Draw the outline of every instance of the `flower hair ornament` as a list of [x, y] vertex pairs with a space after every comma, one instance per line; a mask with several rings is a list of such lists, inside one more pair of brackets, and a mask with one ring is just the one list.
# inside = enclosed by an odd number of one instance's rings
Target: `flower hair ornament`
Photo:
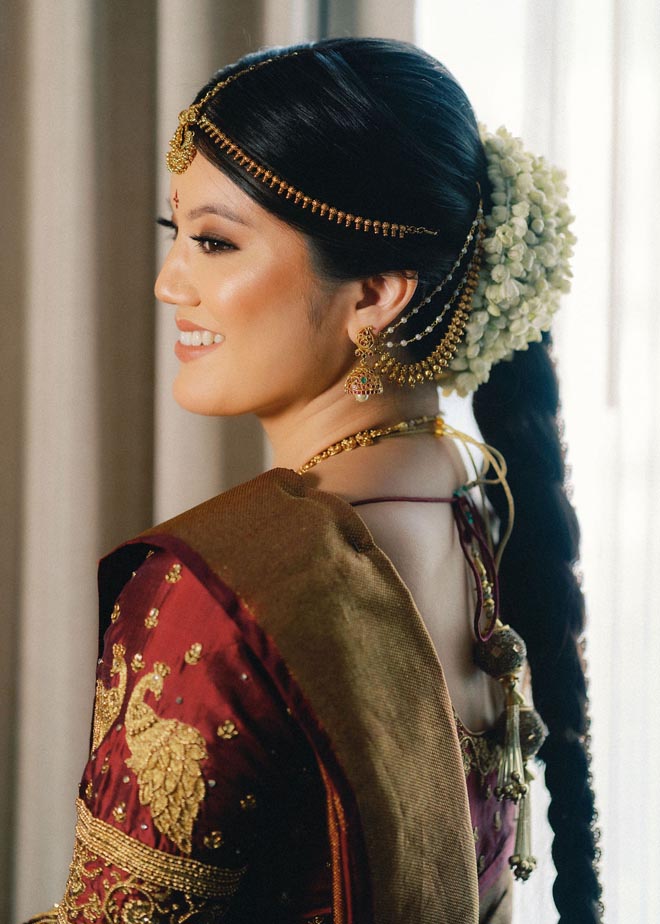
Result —
[[550, 165], [543, 157], [534, 155], [525, 150], [522, 142], [503, 127], [490, 134], [482, 124], [480, 132], [488, 163], [488, 174], [492, 187], [492, 210], [486, 217], [486, 234], [483, 242], [484, 260], [479, 282], [473, 297], [471, 314], [464, 337], [450, 366], [453, 376], [442, 388], [447, 394], [454, 390], [463, 397], [488, 380], [491, 367], [501, 359], [510, 359], [514, 351], [527, 349], [529, 342], [541, 341], [543, 332], [550, 329], [553, 317], [558, 309], [561, 294], [569, 291], [571, 275], [570, 260], [575, 237], [569, 228], [574, 219], [566, 201], [567, 190], [564, 172]]
[[[480, 136], [486, 152], [493, 207], [484, 218], [481, 202], [462, 249], [448, 274], [426, 298], [375, 338], [381, 349], [373, 348], [375, 358], [371, 372], [373, 376], [384, 375], [398, 384], [412, 386], [432, 377], [441, 382], [444, 393], [465, 396], [487, 381], [494, 363], [512, 357], [514, 351], [527, 349], [529, 342], [541, 341], [543, 332], [549, 330], [562, 293], [570, 290], [570, 259], [575, 238], [569, 227], [574, 218], [566, 202], [565, 173], [525, 150], [522, 141], [500, 127], [494, 135], [480, 125]], [[416, 363], [395, 360], [390, 353], [432, 333], [450, 311], [449, 327], [428, 357]], [[440, 294], [441, 306], [437, 317], [425, 327], [415, 331], [414, 318], [424, 306]], [[390, 336], [405, 323], [407, 338], [394, 342]], [[350, 377], [345, 388], [356, 394]], [[460, 270], [471, 249], [471, 255], [462, 274]]]
[[[549, 330], [562, 292], [569, 291], [571, 274], [569, 263], [575, 238], [568, 227], [574, 219], [567, 205], [564, 173], [524, 149], [522, 141], [500, 128], [493, 134], [480, 126], [492, 191], [492, 209], [485, 215], [482, 198], [461, 250], [446, 276], [426, 297], [381, 333], [365, 327], [357, 337], [357, 365], [346, 379], [345, 392], [362, 401], [383, 391], [383, 377], [400, 386], [414, 387], [430, 379], [441, 383], [445, 395], [454, 391], [464, 397], [488, 380], [492, 365], [542, 338], [542, 332]], [[413, 235], [441, 236], [443, 230], [354, 214], [347, 203], [332, 205], [297, 188], [266, 165], [258, 162], [205, 114], [204, 107], [230, 83], [283, 57], [296, 57], [298, 51], [252, 64], [220, 80], [196, 103], [182, 111], [166, 157], [168, 170], [181, 175], [196, 157], [195, 130], [202, 131], [241, 168], [293, 204], [350, 231], [400, 238]], [[422, 360], [411, 362], [406, 359], [406, 346], [435, 334], [433, 346]], [[417, 316], [433, 299], [440, 305], [435, 319], [416, 325]], [[406, 336], [395, 340], [392, 334], [403, 327]], [[444, 333], [437, 340], [437, 330], [444, 320]]]

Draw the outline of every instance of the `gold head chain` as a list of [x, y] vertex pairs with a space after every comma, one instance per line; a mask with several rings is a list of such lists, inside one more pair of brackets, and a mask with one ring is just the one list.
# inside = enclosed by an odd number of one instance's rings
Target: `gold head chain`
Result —
[[203, 111], [205, 105], [223, 89], [245, 74], [255, 71], [283, 57], [295, 57], [299, 52], [293, 52], [288, 55], [267, 59], [251, 65], [221, 80], [198, 102], [180, 112], [177, 127], [170, 142], [166, 158], [167, 166], [171, 173], [182, 174], [187, 170], [197, 153], [193, 128], [197, 127], [202, 130], [225, 152], [248, 173], [295, 204], [331, 222], [356, 230], [384, 236], [404, 238], [408, 235], [427, 235], [436, 236], [441, 232], [423, 227], [388, 221], [366, 218], [338, 208], [316, 198], [311, 197], [253, 158], [216, 125], [209, 120]]

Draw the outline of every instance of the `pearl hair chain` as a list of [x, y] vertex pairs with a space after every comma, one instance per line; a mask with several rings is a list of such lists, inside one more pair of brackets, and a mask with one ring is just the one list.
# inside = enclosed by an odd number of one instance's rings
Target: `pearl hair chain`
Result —
[[[480, 228], [483, 218], [483, 205], [480, 199], [478, 210], [459, 255], [454, 262], [448, 273], [436, 287], [416, 306], [383, 331], [381, 336], [391, 335], [399, 326], [407, 323], [409, 319], [416, 315], [444, 288], [453, 280], [455, 274], [466, 255], [475, 235]], [[385, 343], [386, 348], [391, 349], [397, 346], [404, 347], [414, 340], [418, 341], [435, 329], [445, 316], [447, 312], [459, 295], [465, 285], [468, 276], [464, 276], [450, 298], [434, 321], [427, 326], [424, 331], [406, 339], [396, 342], [389, 340]]]

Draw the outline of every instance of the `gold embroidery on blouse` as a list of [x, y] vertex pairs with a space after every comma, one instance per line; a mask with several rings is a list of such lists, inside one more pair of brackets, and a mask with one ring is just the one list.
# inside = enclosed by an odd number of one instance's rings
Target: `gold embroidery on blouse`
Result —
[[247, 868], [230, 869], [220, 868], [189, 858], [164, 853], [138, 841], [113, 826], [94, 817], [81, 800], [77, 800], [78, 820], [76, 835], [81, 844], [113, 865], [125, 870], [139, 870], [141, 878], [164, 888], [183, 891], [203, 897], [231, 896], [236, 890]]
[[168, 572], [165, 576], [165, 582], [172, 584], [177, 583], [181, 578], [181, 572], [182, 568], [181, 564], [176, 563], [172, 565], [172, 566]]
[[114, 820], [119, 823], [123, 823], [126, 819], [126, 802], [120, 802], [113, 808], [112, 813]]
[[197, 642], [192, 644], [185, 654], [184, 657], [185, 662], [190, 665], [196, 665], [201, 659], [203, 647], [201, 643]]
[[485, 779], [498, 768], [501, 756], [501, 746], [495, 741], [490, 733], [473, 733], [467, 730], [455, 713], [458, 737], [466, 780], [474, 769], [480, 776], [482, 785], [485, 785]]
[[224, 740], [230, 740], [239, 734], [238, 730], [233, 720], [227, 719], [217, 728], [217, 736]]
[[92, 744], [92, 751], [95, 751], [117, 718], [121, 710], [126, 690], [127, 678], [127, 668], [124, 658], [126, 649], [124, 645], [116, 643], [113, 647], [113, 659], [110, 671], [110, 676], [119, 675], [119, 682], [117, 686], [106, 689], [99, 678], [96, 682], [96, 695], [93, 721]]
[[136, 673], [143, 669], [145, 666], [143, 655], [140, 653], [136, 653], [133, 657], [131, 663], [131, 667], [132, 671]]
[[215, 830], [205, 836], [203, 840], [204, 846], [210, 849], [217, 849], [221, 847], [224, 841], [223, 835], [221, 831]]
[[150, 628], [154, 628], [158, 625], [159, 609], [156, 607], [154, 607], [149, 610], [148, 614], [145, 618], [144, 623], [145, 627]]
[[246, 868], [233, 870], [214, 867], [200, 862], [163, 853], [145, 845], [92, 816], [79, 799], [75, 847], [64, 898], [56, 911], [59, 924], [102, 921], [108, 924], [141, 924], [145, 922], [166, 921], [170, 924], [180, 924], [192, 920], [219, 920], [226, 910], [228, 900], [236, 891]]
[[240, 806], [242, 810], [254, 810], [257, 806], [257, 802], [256, 797], [252, 794], [246, 794], [245, 797], [240, 799]]
[[119, 604], [115, 603], [110, 617], [112, 623], [116, 623], [121, 613]]
[[155, 662], [152, 670], [136, 684], [126, 710], [126, 739], [131, 755], [125, 764], [135, 772], [138, 782], [140, 803], [148, 807], [157, 829], [168, 837], [187, 855], [192, 849], [191, 834], [205, 791], [200, 765], [208, 756], [203, 736], [194, 727], [171, 718], [161, 718], [143, 700], [148, 691], [157, 699], [161, 697], [165, 678], [171, 671], [166, 664]]

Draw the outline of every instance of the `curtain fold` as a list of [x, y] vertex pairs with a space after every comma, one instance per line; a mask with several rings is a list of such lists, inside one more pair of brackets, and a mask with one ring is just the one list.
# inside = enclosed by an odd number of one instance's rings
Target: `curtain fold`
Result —
[[76, 787], [87, 756], [97, 641], [96, 560], [124, 538], [268, 467], [268, 452], [255, 420], [220, 421], [196, 418], [183, 412], [172, 399], [174, 329], [171, 306], [154, 305], [153, 280], [164, 244], [157, 234], [153, 219], [167, 208], [168, 179], [162, 160], [179, 111], [215, 69], [260, 46], [310, 40], [321, 33], [412, 36], [413, 2], [347, 2], [341, 0], [245, 0], [241, 4], [211, 0], [144, 0], [140, 4], [90, 3], [86, 0], [30, 0], [3, 4], [0, 43], [0, 112], [1, 194], [5, 219], [1, 225], [3, 312], [1, 421], [10, 439], [0, 441], [3, 555], [0, 560], [4, 594], [0, 643], [0, 920], [19, 921], [51, 906], [61, 896], [72, 849]]
[[3, 371], [0, 393], [0, 418], [5, 438], [0, 439], [0, 527], [2, 535], [2, 553], [0, 557], [0, 579], [2, 590], [0, 601], [0, 920], [8, 920], [10, 903], [10, 883], [14, 867], [15, 795], [16, 770], [15, 757], [18, 735], [16, 716], [16, 687], [18, 672], [18, 643], [21, 548], [21, 467], [25, 404], [23, 388], [25, 380], [27, 332], [23, 320], [27, 285], [25, 265], [27, 247], [25, 205], [22, 193], [25, 176], [27, 122], [23, 115], [27, 104], [25, 48], [27, 27], [25, 6], [11, 3], [3, 13], [3, 26], [0, 30], [0, 86], [12, 89], [0, 94], [0, 157], [6, 182], [0, 181], [4, 219], [0, 224], [0, 252], [2, 256], [2, 337], [0, 341], [0, 367]]
[[96, 644], [95, 562], [103, 550], [151, 519], [153, 337], [149, 306], [154, 240], [145, 218], [152, 210], [153, 121], [147, 101], [153, 96], [154, 46], [148, 28], [156, 7], [147, 1], [127, 19], [127, 8], [71, 0], [62, 6], [38, 1], [24, 5], [21, 91], [24, 95], [22, 169], [15, 191], [18, 215], [23, 215], [24, 288], [17, 306], [25, 336], [23, 356], [14, 355], [11, 366], [20, 375], [23, 401], [21, 455], [15, 493], [20, 500], [18, 592], [13, 617], [18, 638], [13, 650], [17, 669], [16, 786], [2, 791], [14, 799], [16, 818], [14, 848], [17, 911], [21, 915], [50, 905], [60, 894], [71, 848], [76, 784], [87, 750]]

